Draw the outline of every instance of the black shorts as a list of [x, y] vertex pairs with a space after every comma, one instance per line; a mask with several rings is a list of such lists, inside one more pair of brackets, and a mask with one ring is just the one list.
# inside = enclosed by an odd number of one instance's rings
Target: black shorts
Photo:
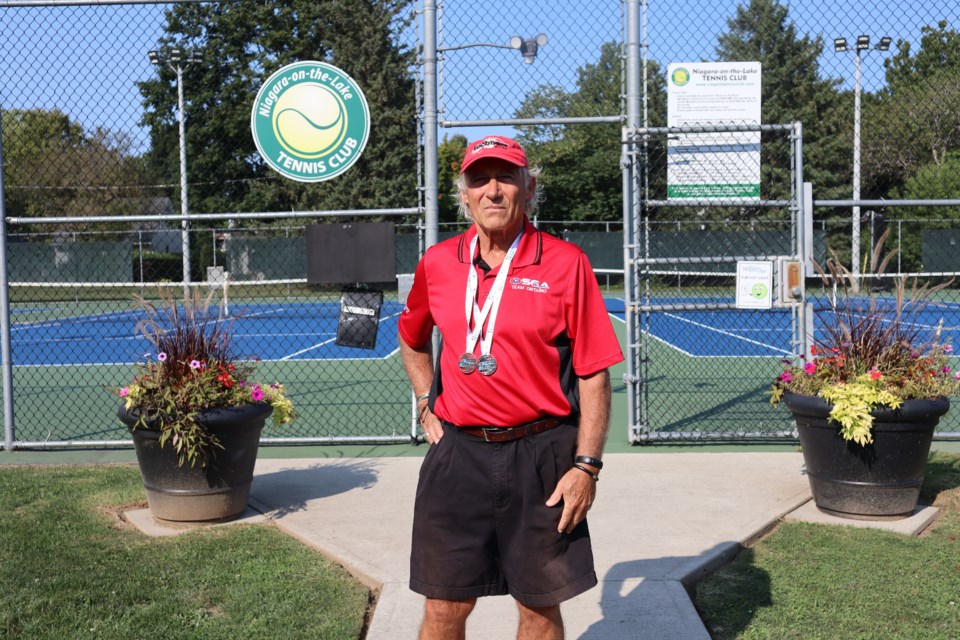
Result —
[[430, 598], [460, 600], [493, 595], [509, 595], [529, 607], [552, 606], [576, 596], [597, 584], [587, 523], [583, 521], [569, 534], [557, 533], [563, 503], [551, 508], [544, 506], [563, 474], [571, 468], [575, 454], [578, 427], [568, 424], [506, 443], [490, 443], [446, 425], [443, 438], [429, 449], [421, 467], [416, 498], [413, 529], [410, 589]]

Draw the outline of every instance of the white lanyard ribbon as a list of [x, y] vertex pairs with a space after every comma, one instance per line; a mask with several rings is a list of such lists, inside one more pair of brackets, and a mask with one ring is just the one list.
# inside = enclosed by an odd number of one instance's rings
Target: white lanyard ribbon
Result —
[[[491, 348], [496, 320], [510, 265], [516, 253], [523, 231], [514, 240], [505, 257], [489, 294], [481, 310], [478, 305], [476, 298], [479, 285], [473, 258], [479, 238], [475, 236], [470, 245], [470, 257], [465, 300], [465, 312], [467, 325], [466, 346], [465, 353], [473, 353], [478, 339], [482, 335], [480, 342], [482, 355], [489, 355]], [[486, 332], [483, 332], [483, 325], [489, 314], [489, 319]], [[475, 325], [471, 330], [471, 318], [475, 319]]]

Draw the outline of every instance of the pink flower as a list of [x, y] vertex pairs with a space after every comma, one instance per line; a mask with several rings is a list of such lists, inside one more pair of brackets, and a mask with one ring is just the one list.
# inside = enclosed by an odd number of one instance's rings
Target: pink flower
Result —
[[955, 378], [958, 380], [960, 380], [960, 370], [958, 370], [955, 375]]
[[195, 370], [200, 369], [201, 365], [201, 363], [197, 360], [191, 360], [190, 365], [191, 369]]
[[804, 367], [804, 372], [809, 375], [815, 374], [816, 370], [816, 362], [808, 362]]
[[251, 392], [251, 396], [254, 401], [258, 402], [263, 400], [264, 395], [259, 385], [253, 388]]
[[788, 383], [792, 381], [792, 375], [789, 371], [785, 371], [781, 373], [780, 378], [783, 382]]
[[162, 352], [158, 353], [157, 358], [160, 362], [162, 362], [166, 361], [168, 356], [165, 352]]
[[882, 374], [879, 370], [875, 369], [874, 369], [870, 371], [870, 378], [876, 380], [882, 378]]
[[944, 353], [952, 353], [953, 349], [952, 345], [946, 344], [948, 345], [944, 345], [943, 349]]
[[125, 397], [129, 395], [129, 387], [125, 387], [121, 389], [119, 393], [120, 397]]

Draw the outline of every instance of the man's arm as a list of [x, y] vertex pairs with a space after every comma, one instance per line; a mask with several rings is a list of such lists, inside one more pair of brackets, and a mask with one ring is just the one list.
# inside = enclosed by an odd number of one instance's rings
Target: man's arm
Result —
[[[588, 376], [579, 378], [580, 420], [576, 455], [601, 459], [609, 424], [611, 399], [612, 395], [609, 372], [605, 369]], [[558, 532], [571, 532], [586, 516], [594, 500], [596, 489], [596, 481], [580, 469], [573, 467], [560, 479], [554, 492], [546, 503], [549, 508], [563, 502], [563, 510], [558, 526]], [[582, 465], [589, 468], [595, 473], [600, 470], [588, 465]]]
[[[409, 346], [400, 336], [398, 340], [401, 357], [405, 370], [411, 382], [414, 393], [417, 397], [429, 393], [434, 375], [434, 369], [432, 351], [432, 344], [429, 340], [424, 346], [417, 348]], [[443, 436], [442, 428], [438, 420], [432, 413], [429, 408], [424, 409], [427, 401], [423, 400], [418, 403], [418, 410], [425, 409], [421, 425], [428, 443], [433, 444]]]

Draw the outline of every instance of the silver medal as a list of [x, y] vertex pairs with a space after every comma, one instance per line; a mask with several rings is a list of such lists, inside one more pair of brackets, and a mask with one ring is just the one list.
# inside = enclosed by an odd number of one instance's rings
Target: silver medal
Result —
[[463, 353], [458, 360], [458, 367], [462, 373], [466, 375], [474, 372], [478, 367], [478, 360], [472, 353]]
[[496, 372], [498, 366], [495, 357], [489, 354], [486, 354], [481, 356], [477, 362], [476, 367], [482, 375], [489, 376]]

